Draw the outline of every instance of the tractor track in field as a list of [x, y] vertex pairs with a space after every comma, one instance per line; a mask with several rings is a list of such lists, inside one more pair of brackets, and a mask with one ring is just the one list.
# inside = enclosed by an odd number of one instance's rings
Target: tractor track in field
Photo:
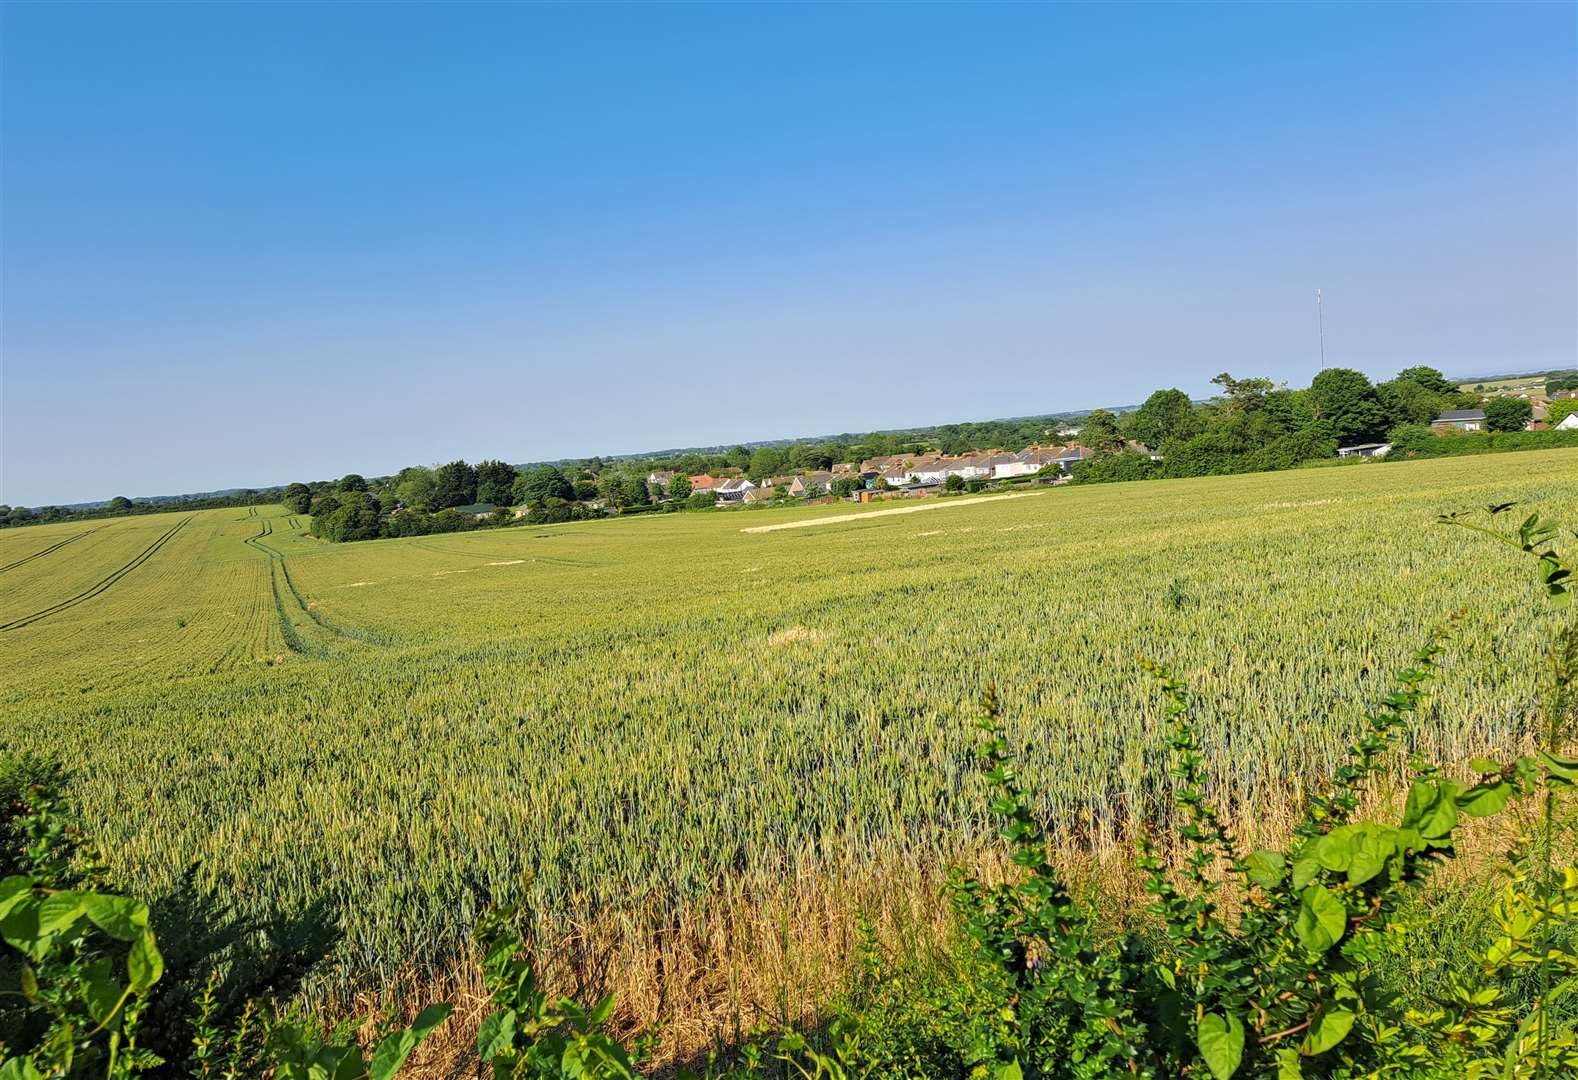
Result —
[[0, 631], [8, 631], [22, 628], [51, 615], [71, 608], [105, 592], [128, 574], [147, 561], [163, 546], [193, 519], [188, 516], [165, 532], [144, 550], [100, 581], [69, 598], [26, 616], [0, 624]]
[[272, 520], [263, 519], [258, 535], [246, 539], [245, 543], [266, 555], [269, 559], [270, 581], [281, 626], [281, 632], [288, 647], [295, 653], [319, 658], [328, 654], [325, 649], [303, 638], [296, 625], [289, 617], [288, 606], [280, 588], [280, 579], [283, 578], [287, 591], [298, 609], [319, 628], [336, 637], [373, 645], [388, 645], [396, 643], [383, 634], [346, 627], [324, 617], [301, 594], [290, 574], [285, 555], [262, 541], [273, 534]]
[[106, 527], [101, 525], [73, 535], [28, 556], [0, 566], [0, 573], [15, 569], [25, 564], [54, 552], [65, 546]]

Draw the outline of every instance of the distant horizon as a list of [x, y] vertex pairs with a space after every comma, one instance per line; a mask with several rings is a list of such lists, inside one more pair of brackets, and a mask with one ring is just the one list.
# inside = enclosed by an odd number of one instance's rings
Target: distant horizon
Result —
[[[891, 434], [925, 430], [951, 424], [988, 423], [1040, 417], [1079, 417], [1099, 409], [1122, 411], [1138, 408], [1144, 399], [1122, 403], [999, 416], [948, 420], [879, 428], [852, 429], [844, 431], [690, 444], [635, 451], [562, 455], [554, 457], [515, 460], [490, 454], [476, 458], [503, 460], [516, 467], [600, 459], [606, 461], [636, 460], [731, 449], [736, 446], [751, 448], [767, 445], [825, 441], [847, 435]], [[312, 476], [301, 476], [259, 484], [230, 484], [223, 487], [167, 493], [131, 495], [124, 492], [69, 502], [54, 500], [37, 503], [10, 503], [35, 509], [46, 506], [76, 508], [103, 505], [119, 495], [135, 501], [185, 499], [250, 490], [267, 490], [298, 482], [334, 481], [351, 474], [373, 478], [394, 476], [405, 467], [417, 465], [436, 466], [445, 462], [434, 460], [425, 462], [409, 461], [391, 469], [369, 470], [350, 469]], [[1561, 371], [1578, 371], [1577, 362], [1574, 367], [1531, 370], [1513, 370], [1496, 374], [1457, 375], [1443, 371], [1444, 377], [1457, 384], [1479, 381], [1504, 380]], [[1210, 394], [1192, 400], [1203, 401], [1220, 395]]]
[[1324, 292], [1324, 362], [1383, 378], [1406, 366], [1560, 368], [1578, 353], [1578, 5], [1049, 5], [13, 3], [1, 11], [0, 503], [62, 505], [137, 491], [222, 490], [238, 476], [301, 476], [511, 453], [522, 460], [558, 460], [581, 448], [777, 441], [793, 432], [897, 429], [915, 415], [1006, 416], [1093, 408], [1173, 385], [1198, 398], [1222, 369], [1302, 385], [1322, 363], [1315, 290]]

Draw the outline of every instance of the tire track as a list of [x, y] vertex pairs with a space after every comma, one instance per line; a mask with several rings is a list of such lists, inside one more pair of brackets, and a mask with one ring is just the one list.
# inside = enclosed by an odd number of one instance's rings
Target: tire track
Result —
[[0, 573], [14, 569], [34, 560], [49, 554], [92, 533], [108, 527], [101, 525], [73, 535], [31, 555], [0, 566]]
[[66, 610], [103, 593], [132, 571], [152, 557], [158, 550], [193, 519], [189, 517], [179, 522], [132, 559], [91, 587], [63, 601], [31, 614], [0, 625], [0, 631], [19, 629], [48, 616]]
[[279, 588], [279, 577], [283, 577], [287, 589], [300, 611], [322, 630], [338, 637], [367, 644], [382, 645], [396, 644], [393, 639], [379, 632], [361, 630], [340, 625], [324, 617], [301, 594], [290, 574], [284, 554], [262, 542], [263, 538], [273, 534], [272, 521], [264, 518], [259, 534], [246, 540], [247, 544], [264, 553], [270, 560], [270, 577], [286, 643], [292, 650], [305, 655], [322, 656], [322, 652], [302, 638], [294, 623], [287, 616], [286, 605]]

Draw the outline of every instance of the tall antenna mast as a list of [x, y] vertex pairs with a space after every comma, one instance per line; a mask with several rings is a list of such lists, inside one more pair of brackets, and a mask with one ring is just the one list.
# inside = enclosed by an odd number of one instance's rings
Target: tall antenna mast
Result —
[[1320, 349], [1320, 360], [1322, 368], [1325, 368], [1323, 306], [1321, 289], [1317, 288], [1317, 306]]

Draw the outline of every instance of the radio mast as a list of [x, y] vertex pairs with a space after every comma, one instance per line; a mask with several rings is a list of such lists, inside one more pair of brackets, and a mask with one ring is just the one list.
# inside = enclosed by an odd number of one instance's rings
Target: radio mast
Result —
[[1318, 287], [1317, 292], [1317, 308], [1319, 335], [1321, 367], [1324, 369], [1325, 365], [1324, 350], [1324, 330], [1322, 293]]

